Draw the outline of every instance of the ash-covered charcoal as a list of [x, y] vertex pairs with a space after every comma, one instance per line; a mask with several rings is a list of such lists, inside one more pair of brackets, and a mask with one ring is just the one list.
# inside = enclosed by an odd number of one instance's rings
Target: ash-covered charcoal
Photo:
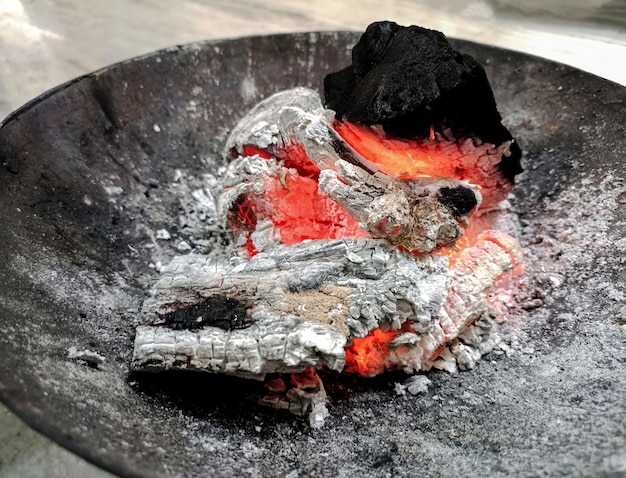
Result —
[[[512, 268], [521, 257], [516, 241], [505, 234], [490, 231], [479, 237], [476, 245], [463, 251], [449, 272], [446, 257], [429, 255], [416, 257], [392, 247], [382, 240], [365, 239], [307, 242], [288, 247], [280, 246], [271, 253], [258, 254], [250, 260], [233, 265], [226, 263], [219, 267], [204, 256], [180, 256], [172, 261], [155, 287], [154, 297], [146, 301], [143, 308], [143, 317], [152, 324], [137, 328], [133, 361], [134, 370], [197, 369], [263, 379], [268, 372], [300, 372], [310, 366], [324, 366], [341, 372], [346, 364], [348, 370], [369, 377], [395, 368], [408, 371], [427, 370], [434, 366], [444, 347], [487, 311], [486, 293], [502, 273]], [[183, 330], [162, 325], [159, 312], [186, 301], [191, 308], [218, 294], [222, 297], [230, 295], [248, 303], [248, 328], [229, 331], [217, 327], [205, 326], [199, 329]]]
[[[133, 359], [134, 369], [207, 369], [245, 376], [256, 375], [262, 379], [267, 372], [299, 372], [312, 365], [342, 370], [344, 365], [344, 347], [350, 338], [366, 336], [372, 329], [383, 326], [399, 328], [405, 321], [431, 323], [448, 293], [449, 275], [445, 257], [428, 255], [417, 258], [390, 245], [384, 240], [362, 238], [329, 241], [312, 241], [276, 248], [270, 252], [256, 255], [248, 262], [217, 264], [203, 256], [189, 255], [176, 257], [166, 269], [156, 286], [152, 297], [143, 304], [142, 317], [149, 325], [138, 328]], [[185, 330], [163, 320], [172, 308], [194, 310], [211, 299], [228, 297], [246, 304], [246, 328], [230, 330], [204, 324]]]
[[[289, 244], [308, 239], [330, 239], [363, 235], [360, 229], [373, 237], [388, 239], [390, 243], [417, 252], [428, 252], [441, 247], [452, 246], [462, 235], [470, 214], [480, 204], [481, 194], [465, 181], [433, 177], [399, 178], [388, 175], [352, 149], [330, 126], [332, 112], [324, 109], [316, 92], [303, 88], [295, 88], [272, 96], [258, 104], [234, 129], [227, 142], [227, 154], [238, 155], [230, 164], [224, 180], [225, 190], [218, 192], [219, 209], [240, 242], [248, 245], [249, 250], [262, 251], [279, 243]], [[293, 221], [304, 221], [301, 227], [293, 227]]]
[[[385, 164], [384, 159], [376, 157], [387, 151], [394, 152], [412, 165], [407, 169], [403, 164], [397, 170], [393, 164], [387, 164], [387, 169], [410, 175], [419, 174], [423, 168], [417, 156], [434, 156], [436, 163], [427, 167], [436, 170], [456, 171], [453, 176], [441, 175], [466, 180], [489, 189], [484, 195], [483, 208], [489, 207], [504, 199], [511, 189], [515, 175], [521, 172], [520, 160], [521, 150], [502, 123], [485, 71], [479, 63], [468, 55], [455, 51], [441, 32], [415, 26], [403, 27], [391, 22], [377, 22], [369, 26], [352, 52], [352, 64], [341, 71], [327, 75], [324, 84], [325, 105], [337, 113], [336, 130], [360, 153], [369, 160]], [[439, 144], [442, 154], [432, 154], [431, 144]], [[409, 156], [405, 154], [407, 141], [412, 142]], [[388, 142], [382, 149], [377, 147], [382, 139]]]
[[[500, 201], [510, 192], [514, 175], [519, 171], [519, 150], [502, 124], [483, 70], [473, 59], [453, 51], [441, 33], [385, 22], [372, 25], [353, 51], [353, 66], [326, 78], [326, 101], [336, 112], [323, 106], [317, 92], [302, 87], [280, 92], [260, 102], [233, 128], [224, 152], [229, 165], [212, 186], [218, 218], [235, 239], [235, 257], [188, 255], [173, 258], [142, 307], [142, 326], [138, 326], [131, 368], [142, 371], [177, 369], [223, 373], [266, 381], [267, 393], [260, 403], [309, 417], [311, 426], [319, 428], [327, 415], [325, 390], [316, 370], [322, 367], [369, 377], [391, 370], [422, 372], [435, 368], [451, 371], [470, 369], [497, 341], [487, 299], [499, 278], [521, 262], [521, 249], [515, 238], [493, 228]], [[422, 391], [418, 383], [407, 385], [410, 394]]]
[[[450, 269], [451, 283], [442, 306], [429, 321], [409, 320], [399, 328], [373, 329], [366, 337], [353, 340], [346, 350], [346, 370], [365, 376], [374, 376], [393, 369], [402, 369], [407, 372], [426, 371], [433, 367], [456, 372], [457, 366], [462, 369], [471, 369], [481, 355], [489, 351], [490, 328], [485, 324], [488, 307], [486, 300], [488, 292], [503, 273], [512, 269], [522, 261], [521, 248], [515, 239], [499, 231], [486, 231], [477, 237], [474, 245], [463, 250]], [[466, 332], [475, 327], [474, 332]]]
[[314, 367], [309, 367], [302, 372], [269, 380], [265, 384], [268, 393], [261, 399], [260, 404], [279, 409], [285, 409], [296, 415], [308, 416], [311, 428], [320, 428], [329, 413], [326, 407], [326, 393], [323, 384]]

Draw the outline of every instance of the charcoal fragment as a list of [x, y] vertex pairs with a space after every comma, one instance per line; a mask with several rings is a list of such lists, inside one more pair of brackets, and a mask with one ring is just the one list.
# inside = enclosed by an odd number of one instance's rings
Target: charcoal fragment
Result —
[[188, 329], [193, 330], [208, 326], [218, 327], [224, 330], [230, 330], [244, 328], [250, 324], [246, 319], [246, 303], [227, 297], [217, 295], [208, 298], [201, 302], [192, 304], [181, 304], [160, 315], [160, 319], [155, 323], [161, 323], [173, 329]]
[[475, 192], [471, 188], [462, 186], [452, 188], [448, 187], [442, 187], [439, 191], [438, 201], [448, 208], [452, 212], [455, 217], [458, 217], [469, 214], [478, 204]]
[[[380, 124], [388, 135], [416, 139], [425, 139], [432, 135], [431, 128], [439, 132], [451, 130], [455, 138], [474, 137], [483, 142], [498, 145], [512, 140], [511, 134], [501, 123], [501, 118], [484, 69], [473, 57], [454, 50], [443, 33], [416, 26], [403, 27], [391, 22], [384, 21], [371, 24], [353, 49], [351, 65], [341, 71], [327, 75], [324, 82], [325, 105], [338, 113], [336, 118], [369, 125]], [[511, 181], [521, 170], [520, 162], [521, 152], [518, 145], [512, 142], [509, 157], [503, 156], [499, 171]]]

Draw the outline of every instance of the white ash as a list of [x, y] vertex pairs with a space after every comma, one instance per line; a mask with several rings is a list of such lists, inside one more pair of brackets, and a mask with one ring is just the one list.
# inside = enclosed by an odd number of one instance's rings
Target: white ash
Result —
[[[426, 252], [436, 249], [442, 244], [450, 246], [463, 235], [462, 225], [467, 224], [467, 218], [457, 218], [448, 208], [442, 207], [437, 198], [439, 191], [443, 188], [456, 188], [461, 183], [469, 188], [469, 183], [428, 178], [406, 181], [384, 181], [355, 165], [340, 159], [334, 164], [336, 171], [327, 168], [321, 172], [319, 180], [319, 189], [345, 209], [351, 216], [359, 221], [362, 228], [376, 237], [384, 238], [394, 245], [401, 245], [411, 250]], [[480, 203], [480, 194], [475, 190], [477, 203]]]
[[[173, 172], [170, 182], [160, 182], [157, 188], [151, 190], [151, 200], [159, 205], [162, 195], [179, 197], [179, 213], [176, 221], [165, 229], [170, 236], [169, 240], [159, 240], [159, 231], [145, 231], [157, 240], [143, 245], [152, 249], [152, 264], [160, 263], [167, 264], [177, 252], [191, 252], [224, 255], [230, 253], [231, 241], [226, 238], [226, 233], [219, 224], [216, 208], [216, 204], [211, 190], [217, 182], [216, 178], [211, 174], [196, 175], [184, 170], [177, 169]], [[145, 198], [136, 200], [145, 202]]]
[[192, 250], [192, 246], [188, 243], [185, 241], [180, 241], [177, 245], [176, 247], [178, 251], [183, 252], [190, 251]]
[[[434, 321], [425, 328], [421, 328], [419, 323], [412, 324], [417, 334], [406, 333], [400, 336], [400, 343], [390, 343], [398, 347], [389, 357], [391, 364], [408, 372], [428, 370], [432, 367], [456, 373], [457, 367], [463, 370], [472, 368], [481, 355], [491, 350], [501, 340], [496, 336], [491, 335], [492, 324], [486, 317], [489, 307], [487, 300], [489, 292], [503, 272], [513, 269], [517, 262], [521, 261], [522, 254], [519, 246], [513, 238], [497, 231], [485, 231], [478, 239], [475, 245], [464, 250], [451, 269], [452, 281], [446, 298]], [[442, 346], [443, 350], [433, 360], [432, 358]]]
[[167, 240], [171, 239], [171, 234], [165, 229], [160, 229], [156, 231], [156, 233], [155, 237], [160, 240]]
[[428, 389], [432, 382], [424, 375], [417, 374], [419, 375], [414, 375], [406, 379], [402, 384], [405, 389], [412, 395], [416, 395], [424, 393], [428, 391]]
[[[529, 310], [542, 321], [551, 320], [555, 308], [567, 307], [562, 313], [575, 316], [586, 316], [601, 301], [613, 304], [625, 303], [626, 293], [622, 281], [609, 280], [606, 274], [592, 274], [597, 268], [622, 267], [626, 253], [626, 243], [623, 232], [626, 226], [616, 213], [623, 206], [626, 195], [626, 181], [613, 173], [606, 173], [601, 176], [582, 178], [576, 186], [569, 187], [558, 194], [542, 198], [536, 207], [542, 213], [523, 217], [521, 236], [525, 257], [522, 280], [504, 284], [512, 298], [506, 319], [509, 348], [508, 353], [528, 354], [528, 344], [532, 331], [523, 328]], [[536, 201], [535, 193], [532, 189], [528, 194], [527, 201]], [[612, 251], [609, 259], [598, 251]], [[569, 292], [573, 288], [581, 289], [579, 294], [573, 295]], [[492, 292], [502, 297], [505, 291], [498, 289]], [[534, 342], [540, 343], [547, 339], [537, 337]]]
[[81, 361], [93, 367], [97, 367], [105, 363], [106, 358], [100, 354], [94, 351], [86, 349], [80, 350], [75, 346], [72, 346], [67, 349], [67, 353], [68, 359]]
[[[449, 281], [446, 258], [439, 256], [427, 256], [417, 259], [388, 245], [385, 241], [373, 239], [311, 241], [288, 247], [282, 246], [269, 253], [259, 254], [248, 261], [223, 262], [203, 256], [184, 256], [175, 258], [156, 285], [153, 297], [144, 303], [142, 318], [161, 327], [147, 326], [138, 328], [133, 363], [135, 369], [152, 368], [195, 368], [262, 377], [266, 373], [281, 371], [300, 371], [311, 365], [325, 365], [332, 369], [341, 370], [344, 364], [344, 347], [350, 337], [361, 337], [384, 322], [398, 327], [408, 319], [425, 325], [432, 322], [434, 314], [440, 309], [448, 289]], [[231, 297], [244, 302], [250, 315], [244, 319], [252, 324], [246, 329], [228, 331], [213, 326], [198, 331], [176, 330], [163, 326], [166, 316], [174, 310], [200, 303], [212, 297]], [[199, 347], [204, 343], [213, 344], [208, 348]], [[248, 356], [241, 356], [240, 350], [245, 350]]]

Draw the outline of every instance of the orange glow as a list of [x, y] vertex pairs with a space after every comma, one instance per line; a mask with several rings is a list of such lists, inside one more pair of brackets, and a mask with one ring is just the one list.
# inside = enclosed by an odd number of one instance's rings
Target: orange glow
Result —
[[266, 193], [262, 200], [267, 202], [268, 217], [280, 232], [282, 244], [291, 245], [309, 239], [313, 240], [322, 239], [334, 239], [344, 237], [368, 237], [368, 233], [359, 228], [358, 223], [351, 217], [336, 203], [323, 193], [319, 191], [316, 179], [288, 173], [283, 180], [276, 178], [270, 178], [266, 183]]
[[398, 334], [398, 331], [392, 330], [385, 332], [378, 328], [371, 331], [366, 337], [353, 339], [351, 344], [345, 350], [345, 358], [346, 364], [345, 371], [351, 373], [357, 373], [362, 376], [370, 377], [380, 374], [386, 370], [386, 359], [389, 353], [388, 343]]
[[443, 151], [434, 140], [434, 129], [431, 135], [433, 139], [420, 142], [406, 139], [393, 139], [387, 138], [373, 128], [348, 122], [335, 121], [333, 127], [358, 153], [375, 165], [383, 172], [394, 177], [407, 180], [422, 177], [442, 177], [462, 180], [471, 178], [469, 172], [453, 167], [454, 162], [449, 160], [452, 156], [457, 157], [462, 156], [457, 148], [453, 147], [453, 151], [449, 152]]
[[389, 347], [389, 343], [398, 336], [406, 332], [414, 332], [410, 323], [406, 320], [399, 330], [390, 330], [385, 332], [379, 328], [371, 330], [368, 335], [362, 338], [355, 338], [345, 349], [346, 372], [358, 374], [365, 377], [373, 377], [390, 369], [394, 366], [388, 360], [390, 354]]
[[[292, 245], [306, 240], [369, 237], [368, 233], [359, 228], [358, 223], [337, 204], [319, 190], [317, 180], [321, 171], [308, 157], [303, 147], [296, 144], [290, 144], [276, 154], [283, 167], [290, 169], [286, 174], [266, 178], [264, 184], [265, 193], [260, 196], [249, 194], [241, 196], [231, 209], [227, 226], [236, 234], [243, 234], [245, 241], [244, 247], [249, 258], [258, 253], [251, 236], [260, 221], [269, 219], [280, 234], [281, 242], [286, 245]], [[252, 145], [246, 145], [243, 149], [244, 154], [250, 156], [257, 155], [262, 158], [270, 160], [273, 156], [267, 151]]]
[[265, 159], [270, 159], [272, 158], [271, 154], [270, 154], [265, 150], [253, 145], [244, 145], [243, 150], [244, 156], [249, 157], [257, 155], [262, 158]]
[[284, 168], [289, 168], [290, 172], [279, 178], [273, 177], [267, 180], [265, 186], [266, 193], [262, 199], [267, 216], [280, 232], [281, 242], [288, 246], [305, 240], [334, 239], [342, 237], [365, 237], [370, 235], [359, 228], [358, 223], [337, 204], [319, 190], [317, 180], [321, 171], [310, 159], [302, 146], [298, 144], [290, 144], [276, 154]]
[[248, 196], [241, 196], [236, 202], [231, 209], [227, 221], [227, 226], [234, 232], [245, 235], [246, 240], [244, 247], [249, 258], [259, 253], [258, 252], [250, 236], [256, 227], [257, 223], [257, 204], [249, 200]]
[[477, 237], [474, 235], [470, 237], [467, 230], [464, 230], [464, 235], [456, 241], [454, 248], [445, 248], [445, 247], [435, 251], [432, 251], [432, 253], [448, 257], [449, 261], [449, 266], [452, 267], [460, 255], [463, 250], [473, 245]]
[[283, 167], [296, 169], [299, 175], [312, 178], [317, 180], [321, 171], [309, 158], [304, 148], [298, 144], [290, 144], [277, 154], [279, 158], [283, 161]]
[[[258, 253], [251, 237], [259, 221], [269, 219], [285, 245], [292, 245], [306, 240], [369, 237], [368, 233], [360, 229], [357, 222], [337, 204], [319, 190], [318, 181], [320, 170], [310, 159], [302, 146], [293, 143], [276, 152], [274, 156], [254, 146], [243, 147], [246, 155], [257, 155], [268, 160], [275, 157], [284, 168], [281, 174], [265, 178], [263, 195], [246, 195], [231, 208], [232, 229], [245, 232], [245, 247], [250, 257]], [[420, 142], [409, 140], [387, 138], [378, 128], [336, 121], [333, 127], [356, 151], [385, 174], [404, 180], [426, 177], [466, 180], [479, 185], [483, 170], [465, 170], [459, 159], [466, 155], [457, 144], [449, 141], [438, 141], [432, 126], [429, 138]], [[345, 349], [345, 371], [367, 377], [373, 377], [398, 366], [398, 354], [406, 352], [408, 345], [390, 345], [393, 340], [405, 332], [414, 332], [410, 322], [406, 320], [398, 330], [373, 329], [364, 338], [354, 338]], [[475, 245], [479, 234], [493, 226], [486, 215], [473, 218], [454, 248], [443, 248], [435, 253], [447, 256], [452, 269], [462, 251]], [[426, 363], [434, 361], [446, 346], [442, 342], [429, 357], [424, 357]], [[450, 333], [440, 322], [438, 326], [447, 341]], [[495, 237], [485, 239], [496, 243], [506, 250]], [[478, 168], [477, 164], [470, 161], [468, 167]], [[296, 377], [304, 380], [306, 374]]]

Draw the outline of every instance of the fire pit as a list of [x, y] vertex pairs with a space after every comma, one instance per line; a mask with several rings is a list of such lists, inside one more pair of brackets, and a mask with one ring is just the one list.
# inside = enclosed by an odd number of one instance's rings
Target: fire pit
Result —
[[192, 45], [156, 53], [84, 77], [42, 96], [9, 117], [0, 128], [0, 215], [2, 244], [0, 311], [3, 333], [0, 339], [0, 394], [5, 402], [37, 429], [98, 464], [126, 476], [182, 475], [268, 475], [363, 476], [512, 475], [609, 473], [624, 470], [625, 363], [624, 336], [623, 205], [626, 194], [622, 158], [625, 152], [624, 88], [547, 61], [467, 43], [454, 43], [486, 66], [505, 122], [526, 150], [526, 170], [516, 189], [514, 205], [522, 221], [526, 274], [518, 297], [519, 312], [502, 325], [508, 335], [504, 347], [469, 373], [430, 375], [430, 390], [419, 395], [397, 395], [393, 385], [404, 378], [392, 374], [369, 380], [323, 376], [333, 402], [324, 432], [310, 431], [296, 418], [258, 409], [253, 382], [228, 377], [172, 374], [155, 378], [128, 376], [135, 327], [140, 325], [139, 309], [159, 270], [184, 249], [205, 250], [221, 246], [219, 233], [203, 243], [213, 225], [203, 174], [216, 173], [229, 130], [255, 103], [277, 91], [299, 86], [320, 89], [323, 75], [348, 63], [348, 49], [359, 36], [348, 32], [253, 38]]

